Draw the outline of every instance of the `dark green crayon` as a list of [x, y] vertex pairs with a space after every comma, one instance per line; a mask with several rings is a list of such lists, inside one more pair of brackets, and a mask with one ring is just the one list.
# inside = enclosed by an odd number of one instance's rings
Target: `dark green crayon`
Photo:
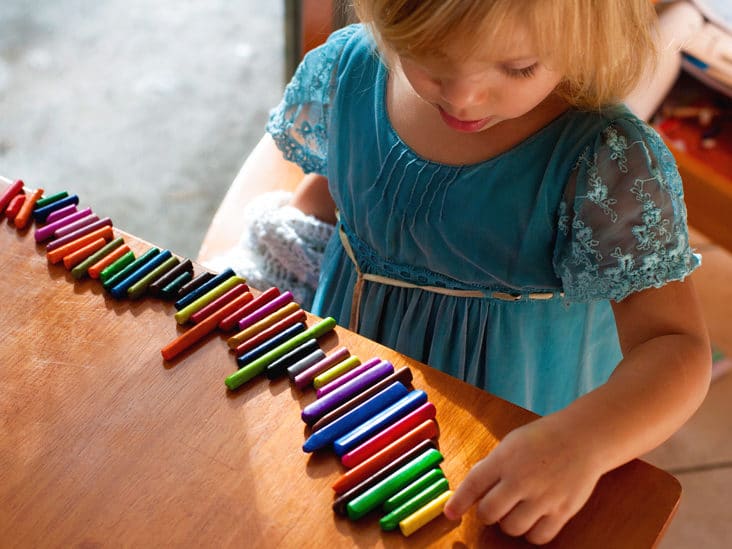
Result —
[[397, 528], [400, 521], [407, 517], [449, 489], [449, 484], [446, 478], [442, 478], [425, 489], [396, 509], [380, 519], [380, 525], [383, 530], [393, 530]]
[[192, 273], [188, 271], [184, 271], [173, 280], [160, 290], [160, 296], [162, 299], [171, 300], [177, 298], [180, 288], [192, 278]]
[[105, 289], [109, 290], [123, 280], [129, 275], [160, 253], [160, 248], [154, 247], [149, 249], [128, 265], [114, 274], [105, 281], [102, 282]]
[[119, 258], [113, 263], [102, 270], [99, 276], [100, 280], [103, 284], [113, 276], [129, 265], [136, 259], [133, 251], [129, 251]]
[[162, 289], [184, 272], [193, 272], [193, 265], [191, 259], [186, 259], [174, 267], [151, 282], [148, 290], [151, 294], [159, 296]]
[[376, 508], [410, 482], [438, 464], [444, 459], [442, 455], [438, 450], [431, 448], [426, 451], [386, 477], [356, 497], [347, 504], [347, 512], [350, 519], [357, 520]]
[[440, 468], [436, 468], [431, 470], [392, 496], [384, 502], [382, 509], [385, 513], [389, 513], [399, 507], [431, 485], [444, 478], [444, 474]]
[[80, 279], [87, 275], [87, 272], [90, 267], [99, 261], [113, 250], [122, 245], [124, 241], [123, 237], [119, 237], [106, 244], [103, 248], [94, 253], [77, 265], [71, 270], [72, 276], [76, 279]]
[[68, 192], [64, 191], [59, 192], [40, 199], [35, 203], [34, 208], [37, 209], [42, 208], [50, 204], [68, 196]]
[[177, 257], [173, 256], [164, 261], [164, 262], [127, 289], [127, 293], [128, 297], [135, 299], [143, 295], [147, 290], [152, 281], [158, 278], [178, 264], [180, 261]]
[[194, 277], [180, 288], [178, 297], [180, 298], [196, 290], [212, 279], [215, 276], [214, 273], [207, 271], [203, 271]]

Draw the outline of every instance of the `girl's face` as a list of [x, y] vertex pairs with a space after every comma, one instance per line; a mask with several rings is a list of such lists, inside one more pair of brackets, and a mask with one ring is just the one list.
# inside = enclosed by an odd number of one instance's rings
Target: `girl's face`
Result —
[[417, 94], [436, 109], [447, 126], [456, 131], [470, 133], [479, 132], [503, 121], [520, 117], [532, 110], [553, 92], [562, 79], [562, 75], [547, 68], [530, 48], [519, 46], [511, 49], [511, 53], [502, 55], [497, 59], [473, 59], [454, 62], [455, 56], [437, 55], [417, 60], [406, 56], [398, 56], [403, 75]]

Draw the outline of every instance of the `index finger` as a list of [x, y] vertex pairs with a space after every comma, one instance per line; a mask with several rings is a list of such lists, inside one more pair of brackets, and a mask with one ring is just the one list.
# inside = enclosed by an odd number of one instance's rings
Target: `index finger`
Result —
[[448, 501], [444, 508], [444, 513], [447, 518], [454, 520], [459, 518], [475, 503], [501, 479], [497, 468], [494, 464], [494, 460], [487, 457], [475, 464], [473, 467]]

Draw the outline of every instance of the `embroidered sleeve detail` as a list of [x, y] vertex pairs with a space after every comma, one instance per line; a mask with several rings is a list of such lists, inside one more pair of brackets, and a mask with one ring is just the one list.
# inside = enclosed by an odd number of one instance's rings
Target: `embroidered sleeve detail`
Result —
[[555, 270], [562, 281], [566, 298], [570, 301], [587, 301], [600, 299], [621, 300], [631, 293], [684, 278], [700, 265], [701, 259], [689, 246], [682, 183], [673, 156], [653, 129], [638, 120], [616, 120], [606, 128], [594, 143], [587, 147], [574, 166], [559, 210], [557, 243], [554, 259]]
[[329, 38], [326, 43], [308, 53], [298, 67], [295, 74], [285, 90], [282, 102], [270, 112], [266, 130], [270, 133], [287, 160], [297, 163], [305, 173], [318, 173], [326, 176], [327, 164], [328, 125], [331, 100], [335, 89], [338, 63], [346, 42], [353, 34], [357, 27], [351, 26], [335, 32]]

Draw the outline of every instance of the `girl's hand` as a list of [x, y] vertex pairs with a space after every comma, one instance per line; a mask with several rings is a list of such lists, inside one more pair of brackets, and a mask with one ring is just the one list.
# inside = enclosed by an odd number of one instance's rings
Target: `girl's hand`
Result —
[[512, 536], [526, 535], [528, 541], [538, 544], [546, 543], [553, 539], [563, 526], [586, 502], [604, 470], [594, 463], [591, 451], [583, 447], [577, 439], [554, 423], [549, 415], [510, 432], [491, 453], [473, 467], [446, 505], [443, 513], [452, 520], [459, 518], [477, 501], [477, 518], [486, 524], [498, 523], [505, 533]]

